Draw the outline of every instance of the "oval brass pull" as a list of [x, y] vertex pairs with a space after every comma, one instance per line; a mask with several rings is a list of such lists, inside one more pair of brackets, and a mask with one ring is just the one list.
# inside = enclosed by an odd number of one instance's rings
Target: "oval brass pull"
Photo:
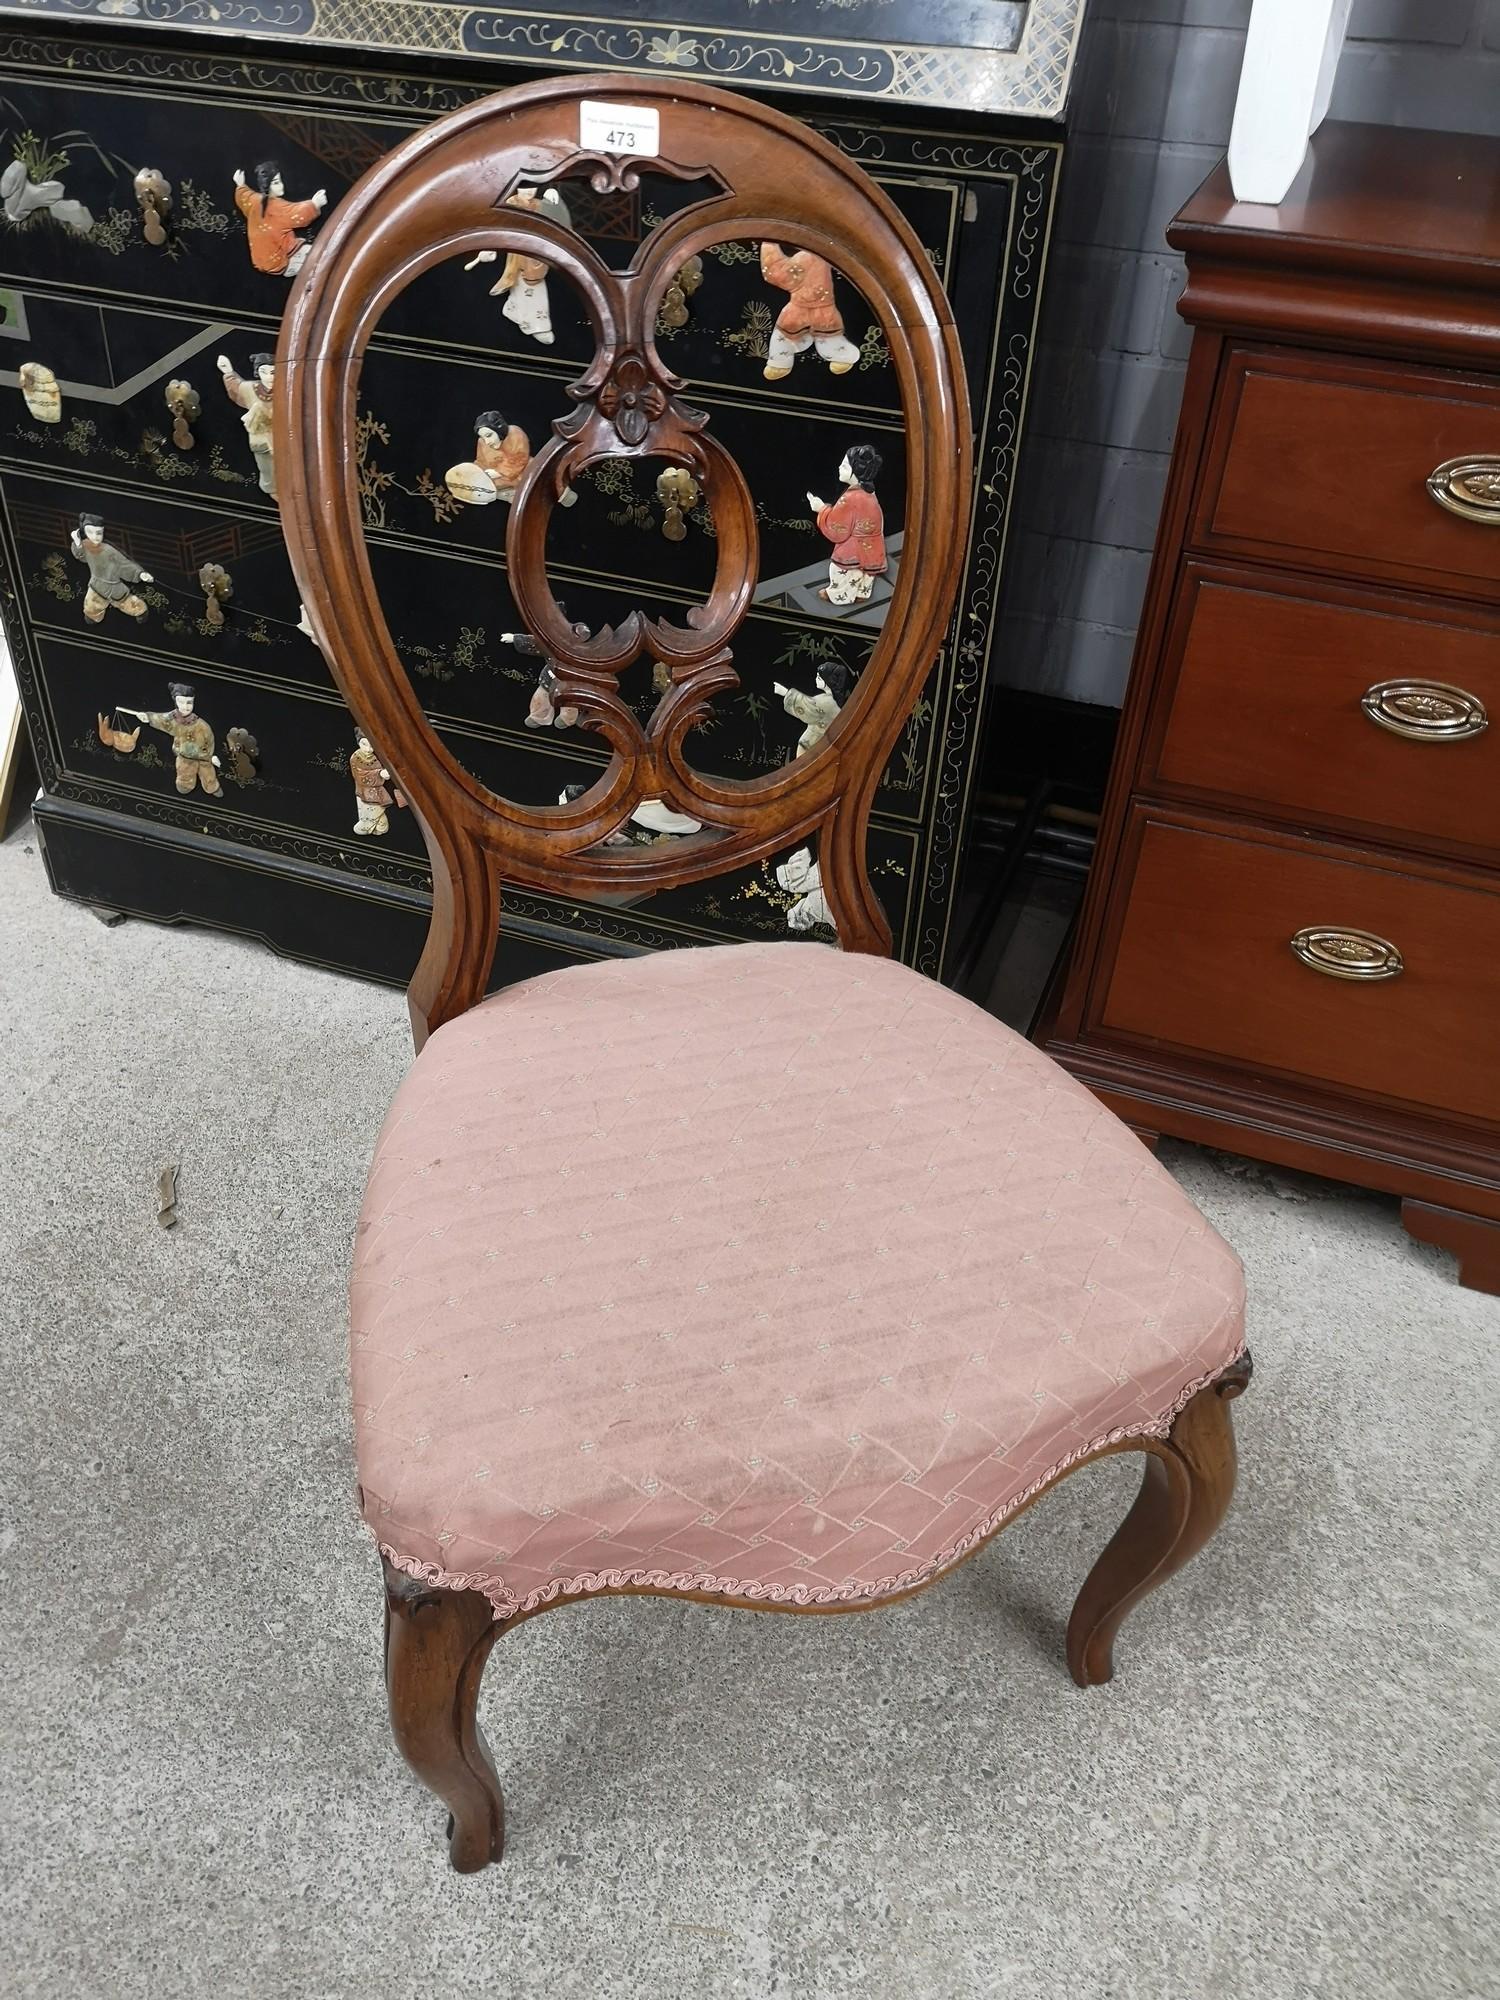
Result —
[[1489, 525], [1500, 526], [1500, 457], [1492, 455], [1457, 457], [1441, 464], [1429, 474], [1426, 483], [1430, 495], [1440, 506], [1466, 519]]
[[1371, 685], [1361, 699], [1361, 707], [1369, 720], [1399, 736], [1422, 742], [1444, 742], [1464, 740], [1481, 734], [1488, 726], [1487, 710], [1480, 698], [1457, 686], [1433, 681], [1397, 679]]
[[1397, 977], [1404, 969], [1404, 962], [1397, 946], [1375, 934], [1360, 929], [1328, 926], [1310, 926], [1298, 931], [1289, 941], [1292, 951], [1304, 965], [1328, 976], [1350, 980], [1377, 981]]

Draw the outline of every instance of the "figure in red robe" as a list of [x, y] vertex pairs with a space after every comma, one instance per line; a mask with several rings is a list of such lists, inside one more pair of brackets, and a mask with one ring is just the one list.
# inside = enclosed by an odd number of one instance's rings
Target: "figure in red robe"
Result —
[[311, 248], [309, 241], [297, 233], [317, 220], [328, 202], [326, 190], [318, 189], [307, 201], [297, 202], [286, 200], [284, 180], [277, 162], [265, 161], [255, 169], [255, 188], [248, 186], [243, 170], [234, 171], [235, 203], [245, 221], [251, 262], [258, 271], [290, 279], [297, 275]]
[[883, 460], [873, 445], [851, 445], [838, 470], [846, 491], [831, 506], [809, 491], [807, 498], [815, 513], [817, 529], [834, 545], [829, 567], [829, 582], [817, 594], [828, 603], [842, 606], [869, 600], [875, 579], [887, 570], [883, 514], [873, 487]]

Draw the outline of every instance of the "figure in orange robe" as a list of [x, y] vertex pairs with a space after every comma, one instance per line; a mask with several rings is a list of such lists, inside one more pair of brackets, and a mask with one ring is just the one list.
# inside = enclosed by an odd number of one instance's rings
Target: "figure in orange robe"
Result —
[[[508, 253], [499, 278], [491, 288], [491, 296], [504, 295], [503, 315], [540, 344], [551, 346], [554, 341], [547, 281], [551, 267], [543, 258], [516, 250]], [[572, 228], [569, 208], [557, 188], [521, 187], [507, 197], [504, 206], [541, 214], [564, 228]], [[480, 250], [463, 268], [466, 272], [481, 264], [496, 261], [496, 251]]]
[[885, 546], [883, 513], [873, 488], [883, 461], [873, 446], [859, 444], [850, 447], [838, 470], [846, 490], [838, 501], [831, 506], [809, 491], [807, 498], [815, 513], [817, 529], [834, 545], [829, 567], [829, 583], [817, 593], [829, 604], [846, 605], [869, 600], [876, 577], [887, 571], [888, 563]]
[[251, 260], [256, 269], [271, 275], [293, 278], [300, 269], [311, 246], [297, 231], [315, 222], [327, 205], [327, 191], [319, 188], [307, 202], [287, 201], [281, 172], [276, 162], [266, 161], [255, 169], [255, 188], [248, 187], [243, 170], [234, 170], [235, 204], [245, 219]]
[[813, 344], [834, 375], [843, 375], [860, 360], [860, 350], [845, 337], [843, 321], [834, 296], [832, 270], [827, 260], [797, 248], [786, 254], [778, 243], [764, 242], [760, 245], [761, 271], [766, 281], [790, 294], [787, 305], [781, 309], [771, 333], [764, 377], [772, 382], [789, 375], [795, 358]]

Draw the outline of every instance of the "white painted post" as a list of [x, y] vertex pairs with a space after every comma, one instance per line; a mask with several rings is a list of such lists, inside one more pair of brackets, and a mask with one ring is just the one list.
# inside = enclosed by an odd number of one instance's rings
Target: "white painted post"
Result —
[[1352, 0], [1253, 0], [1228, 155], [1231, 183], [1237, 200], [1275, 205], [1283, 199], [1305, 160], [1308, 139], [1326, 116]]

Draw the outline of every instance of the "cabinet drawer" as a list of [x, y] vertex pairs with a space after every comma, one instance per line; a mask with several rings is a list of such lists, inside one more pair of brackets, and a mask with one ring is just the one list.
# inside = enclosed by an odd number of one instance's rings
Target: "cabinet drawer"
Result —
[[1154, 727], [1146, 761], [1148, 779], [1186, 794], [1226, 796], [1316, 826], [1359, 825], [1384, 838], [1391, 832], [1500, 855], [1500, 729], [1487, 726], [1500, 718], [1500, 615], [1395, 595], [1373, 601], [1336, 589], [1189, 565], [1181, 583], [1169, 640], [1169, 674], [1176, 673], [1168, 707]]
[[1466, 518], [1440, 505], [1427, 488], [1428, 477], [1450, 461], [1489, 456], [1500, 470], [1500, 381], [1435, 370], [1242, 349], [1229, 356], [1193, 533], [1200, 547], [1266, 556], [1293, 564], [1471, 593], [1500, 581], [1500, 492], [1483, 519]]
[[[1373, 865], [1367, 854], [1285, 837], [1235, 835], [1140, 814], [1131, 829], [1121, 930], [1098, 1025], [1107, 1035], [1195, 1050], [1249, 1069], [1268, 1069], [1469, 1119], [1500, 1121], [1500, 1069], [1493, 1060], [1494, 1023], [1500, 1016], [1500, 896], [1479, 882]], [[1402, 968], [1394, 977], [1333, 976], [1299, 961], [1290, 941], [1311, 926], [1369, 934], [1396, 947]], [[1337, 943], [1322, 949], [1339, 963]]]

